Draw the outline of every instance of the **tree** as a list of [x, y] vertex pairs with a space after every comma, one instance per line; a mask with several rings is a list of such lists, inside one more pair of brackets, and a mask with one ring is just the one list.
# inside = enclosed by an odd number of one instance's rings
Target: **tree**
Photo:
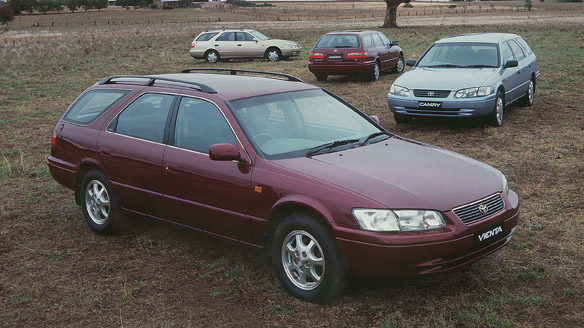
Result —
[[4, 6], [0, 7], [0, 21], [4, 26], [4, 30], [8, 30], [8, 26], [7, 25], [10, 21], [14, 20], [15, 16], [14, 12], [12, 8], [8, 6]]
[[397, 9], [400, 4], [404, 3], [408, 3], [411, 1], [409, 0], [384, 0], [386, 3], [386, 13], [384, 23], [381, 27], [386, 28], [397, 28], [397, 21], [396, 23], [397, 15]]
[[77, 9], [79, 5], [78, 0], [65, 0], [65, 5], [72, 13]]
[[94, 8], [97, 9], [99, 10], [97, 11], [101, 11], [101, 9], [107, 8], [108, 1], [106, 0], [96, 0]]

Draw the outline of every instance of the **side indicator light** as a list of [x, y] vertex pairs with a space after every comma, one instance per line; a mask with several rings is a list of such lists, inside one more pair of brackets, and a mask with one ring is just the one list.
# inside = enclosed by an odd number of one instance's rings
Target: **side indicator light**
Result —
[[258, 186], [256, 186], [255, 185], [254, 190], [256, 193], [260, 193], [261, 195], [262, 191], [262, 187]]

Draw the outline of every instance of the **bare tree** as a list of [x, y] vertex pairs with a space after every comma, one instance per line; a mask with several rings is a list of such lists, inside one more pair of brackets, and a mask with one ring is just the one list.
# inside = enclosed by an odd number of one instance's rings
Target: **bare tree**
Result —
[[8, 28], [7, 24], [15, 18], [14, 12], [10, 6], [5, 5], [1, 7], [0, 8], [0, 21], [4, 26], [4, 30], [8, 30]]
[[386, 4], [386, 13], [384, 23], [381, 27], [386, 28], [397, 28], [397, 21], [396, 23], [397, 15], [397, 9], [400, 4], [404, 3], [408, 3], [411, 1], [409, 0], [384, 0]]

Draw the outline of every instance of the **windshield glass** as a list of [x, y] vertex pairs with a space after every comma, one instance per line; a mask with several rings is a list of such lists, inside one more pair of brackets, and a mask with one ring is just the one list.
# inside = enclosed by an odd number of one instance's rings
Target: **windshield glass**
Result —
[[360, 44], [358, 35], [347, 35], [327, 34], [322, 37], [315, 46], [315, 48], [323, 48], [327, 49], [336, 48], [359, 48]]
[[349, 147], [362, 145], [358, 140], [364, 140], [373, 133], [383, 132], [350, 107], [320, 89], [307, 90], [281, 93], [236, 100], [231, 102], [236, 116], [249, 137], [266, 158], [271, 159], [298, 157], [306, 156], [315, 147], [338, 141], [346, 141], [325, 148], [324, 152], [337, 150], [337, 146]]
[[265, 40], [269, 40], [270, 38], [267, 36], [257, 31], [250, 31], [251, 35], [252, 34], [260, 40], [265, 41]]
[[499, 61], [498, 48], [496, 44], [482, 43], [440, 43], [433, 46], [418, 62], [417, 67], [470, 67], [468, 68], [496, 67], [500, 66]]

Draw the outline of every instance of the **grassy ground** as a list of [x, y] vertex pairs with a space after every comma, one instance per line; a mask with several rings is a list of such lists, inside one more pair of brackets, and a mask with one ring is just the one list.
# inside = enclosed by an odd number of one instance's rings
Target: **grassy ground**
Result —
[[[379, 115], [384, 126], [395, 133], [460, 152], [490, 164], [503, 171], [522, 200], [522, 216], [518, 230], [510, 246], [480, 262], [453, 273], [435, 277], [397, 281], [375, 281], [353, 278], [347, 296], [332, 305], [321, 306], [304, 303], [289, 296], [280, 286], [271, 268], [264, 266], [255, 251], [155, 222], [135, 221], [135, 228], [125, 235], [105, 237], [89, 231], [73, 198], [73, 193], [56, 184], [48, 174], [45, 161], [48, 154], [51, 131], [64, 110], [82, 90], [109, 74], [174, 73], [184, 68], [211, 66], [188, 56], [189, 42], [205, 25], [161, 24], [147, 28], [95, 27], [45, 33], [27, 27], [24, 34], [0, 35], [0, 246], [0, 326], [70, 326], [333, 327], [574, 327], [584, 323], [584, 287], [583, 256], [584, 204], [582, 185], [584, 178], [584, 97], [581, 91], [584, 84], [584, 25], [565, 25], [422, 27], [381, 30], [402, 44], [407, 57], [419, 55], [432, 41], [448, 35], [470, 32], [512, 32], [524, 36], [538, 56], [541, 73], [534, 107], [528, 108], [513, 106], [507, 111], [503, 128], [483, 128], [471, 122], [423, 121], [397, 126], [388, 111], [385, 97], [396, 74], [384, 74], [375, 84], [354, 78], [332, 77], [327, 83], [318, 83], [306, 68], [308, 52], [318, 37], [329, 30], [321, 27], [298, 29], [258, 22], [253, 25], [273, 37], [297, 40], [305, 49], [300, 57], [272, 64], [262, 60], [226, 62], [215, 66], [287, 72], [337, 93], [367, 113]], [[342, 28], [350, 28], [355, 21], [347, 21]]]

